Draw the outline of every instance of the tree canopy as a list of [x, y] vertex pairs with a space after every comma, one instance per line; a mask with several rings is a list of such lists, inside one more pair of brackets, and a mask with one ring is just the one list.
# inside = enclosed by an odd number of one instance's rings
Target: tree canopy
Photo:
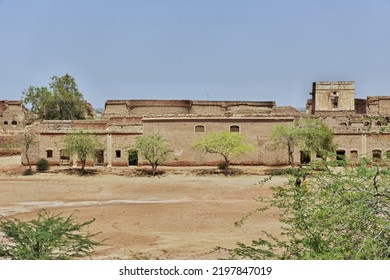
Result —
[[271, 134], [271, 140], [274, 146], [279, 148], [280, 147], [287, 147], [288, 157], [288, 164], [292, 166], [294, 165], [294, 154], [295, 146], [297, 146], [299, 142], [299, 141], [298, 137], [299, 133], [298, 129], [293, 125], [278, 125], [276, 126], [275, 126]]
[[88, 112], [88, 108], [87, 104], [78, 88], [78, 87], [74, 78], [68, 74], [60, 77], [55, 76], [51, 77], [51, 81], [49, 84], [49, 88], [45, 87], [37, 87], [31, 86], [22, 92], [22, 100], [25, 105], [30, 105], [33, 113], [37, 114], [40, 119], [57, 120], [62, 120], [85, 119]]
[[166, 141], [160, 134], [155, 133], [150, 135], [138, 137], [134, 148], [140, 153], [140, 155], [150, 163], [152, 171], [154, 177], [156, 173], [157, 167], [166, 161], [171, 150], [170, 146]]
[[324, 159], [328, 156], [333, 156], [336, 147], [333, 141], [333, 132], [331, 128], [324, 123], [321, 119], [313, 118], [300, 118], [296, 124], [298, 130], [301, 148], [308, 151], [316, 153], [320, 158]]
[[63, 148], [67, 151], [72, 155], [73, 154], [77, 155], [78, 159], [80, 160], [81, 166], [81, 173], [84, 173], [86, 162], [88, 157], [95, 158], [97, 150], [101, 149], [102, 145], [97, 139], [94, 135], [87, 133], [83, 131], [80, 131], [76, 133], [72, 133], [67, 135], [64, 140], [64, 144]]
[[[266, 211], [271, 208], [274, 213], [278, 207], [279, 220], [282, 224], [282, 232], [281, 236], [272, 235], [268, 232], [250, 245], [238, 243], [238, 247], [229, 251], [234, 258], [264, 259], [360, 259], [390, 259], [390, 173], [388, 169], [372, 165], [363, 159], [358, 166], [339, 168], [324, 168], [320, 170], [318, 166], [310, 166], [292, 175], [286, 184], [274, 188], [272, 198], [263, 197], [258, 200], [263, 205], [256, 211]], [[304, 174], [309, 178], [306, 184], [297, 185], [295, 178]]]
[[242, 155], [249, 151], [253, 150], [253, 146], [246, 143], [243, 136], [238, 133], [233, 133], [225, 131], [221, 131], [219, 132], [214, 132], [206, 134], [197, 140], [192, 148], [200, 152], [213, 154], [217, 154], [222, 156], [225, 162], [227, 169], [229, 165], [231, 157], [238, 156]]
[[329, 156], [335, 155], [334, 154], [336, 146], [333, 142], [333, 132], [322, 120], [313, 118], [302, 118], [289, 125], [278, 125], [274, 127], [271, 135], [271, 139], [275, 147], [282, 147], [287, 148], [288, 160], [289, 165], [294, 165], [294, 153], [295, 147], [299, 146], [302, 150], [314, 153], [324, 160]]
[[102, 245], [102, 241], [94, 241], [93, 238], [100, 233], [92, 233], [87, 230], [88, 226], [94, 221], [94, 219], [79, 223], [74, 213], [66, 217], [56, 214], [50, 214], [44, 210], [38, 211], [38, 217], [29, 221], [22, 221], [16, 218], [3, 218], [0, 222], [0, 230], [3, 235], [3, 239], [0, 245], [0, 257], [7, 258], [14, 260], [59, 260], [72, 259], [91, 255], [95, 246]]

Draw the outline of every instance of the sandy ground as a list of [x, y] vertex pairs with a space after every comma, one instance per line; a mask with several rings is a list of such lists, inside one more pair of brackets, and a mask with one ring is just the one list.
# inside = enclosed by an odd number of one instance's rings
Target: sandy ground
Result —
[[270, 186], [282, 183], [283, 179], [276, 179], [264, 185], [257, 184], [264, 177], [259, 175], [240, 175], [227, 177], [222, 175], [195, 175], [190, 167], [186, 172], [168, 172], [158, 177], [139, 177], [129, 176], [124, 168], [117, 172], [102, 172], [89, 176], [69, 175], [53, 170], [47, 173], [39, 173], [32, 176], [23, 176], [19, 175], [24, 168], [20, 164], [20, 157], [0, 158], [0, 215], [17, 217], [24, 220], [34, 218], [38, 210], [43, 208], [52, 213], [60, 213], [69, 214], [76, 210], [80, 221], [97, 218], [90, 228], [93, 231], [102, 231], [98, 238], [105, 239], [107, 245], [98, 247], [92, 258], [97, 259], [215, 259], [223, 257], [223, 253], [212, 251], [217, 246], [232, 248], [238, 241], [247, 243], [263, 235], [262, 230], [277, 234], [281, 228], [274, 212], [253, 214], [241, 228], [234, 227], [234, 223], [251, 211], [260, 206], [255, 200], [260, 196], [267, 196], [271, 194]]

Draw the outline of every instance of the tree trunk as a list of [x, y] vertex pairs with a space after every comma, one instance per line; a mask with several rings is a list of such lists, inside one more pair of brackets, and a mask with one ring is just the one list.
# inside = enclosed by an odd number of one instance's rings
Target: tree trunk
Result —
[[87, 161], [83, 160], [81, 162], [81, 170], [80, 171], [81, 175], [83, 175], [85, 171], [85, 168], [86, 162]]
[[28, 155], [29, 145], [30, 144], [26, 144], [25, 150], [25, 154], [26, 158], [29, 168], [30, 172], [32, 169], [32, 168], [30, 160]]
[[292, 166], [290, 167], [294, 167], [294, 155], [293, 157], [294, 150], [292, 146], [290, 145], [288, 145], [288, 164]]

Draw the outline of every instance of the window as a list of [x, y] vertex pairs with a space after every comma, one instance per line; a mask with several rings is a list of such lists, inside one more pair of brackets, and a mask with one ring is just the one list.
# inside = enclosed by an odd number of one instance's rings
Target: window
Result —
[[240, 131], [240, 127], [237, 125], [234, 125], [230, 126], [230, 132], [237, 133], [241, 132]]
[[390, 150], [386, 151], [386, 158], [389, 159], [390, 159]]
[[196, 125], [194, 129], [195, 133], [201, 133], [205, 132], [205, 126], [201, 125]]
[[8, 125], [8, 121], [4, 121], [4, 125]]
[[60, 150], [60, 164], [63, 165], [69, 165], [70, 163], [70, 155], [68, 151], [64, 150]]
[[358, 159], [358, 151], [356, 150], [351, 150], [350, 153], [350, 157], [353, 161], [354, 160]]
[[52, 158], [53, 156], [53, 150], [49, 149], [50, 150], [46, 150], [46, 157], [48, 158]]
[[95, 157], [95, 165], [103, 165], [104, 163], [104, 150], [96, 150]]
[[337, 150], [336, 153], [336, 160], [345, 160], [345, 150]]
[[116, 150], [115, 153], [116, 158], [120, 158], [121, 156], [121, 150]]
[[380, 150], [373, 150], [372, 153], [373, 161], [376, 162], [380, 161], [382, 158], [382, 151]]
[[338, 108], [339, 102], [339, 97], [337, 96], [332, 96], [331, 98], [331, 102], [332, 108]]
[[14, 122], [13, 120], [11, 124], [15, 126], [17, 125], [17, 121], [14, 120]]

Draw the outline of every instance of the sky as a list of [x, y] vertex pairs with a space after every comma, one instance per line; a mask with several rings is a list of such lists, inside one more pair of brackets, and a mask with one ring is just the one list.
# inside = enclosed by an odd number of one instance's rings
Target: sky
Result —
[[314, 81], [355, 81], [357, 98], [373, 95], [390, 95], [390, 0], [161, 0], [0, 0], [0, 100], [20, 100], [22, 92], [30, 86], [48, 86], [51, 77], [69, 74], [74, 77], [85, 99], [96, 108], [103, 108], [106, 99], [169, 99], [275, 101], [280, 106], [290, 105], [299, 108], [304, 108]]

